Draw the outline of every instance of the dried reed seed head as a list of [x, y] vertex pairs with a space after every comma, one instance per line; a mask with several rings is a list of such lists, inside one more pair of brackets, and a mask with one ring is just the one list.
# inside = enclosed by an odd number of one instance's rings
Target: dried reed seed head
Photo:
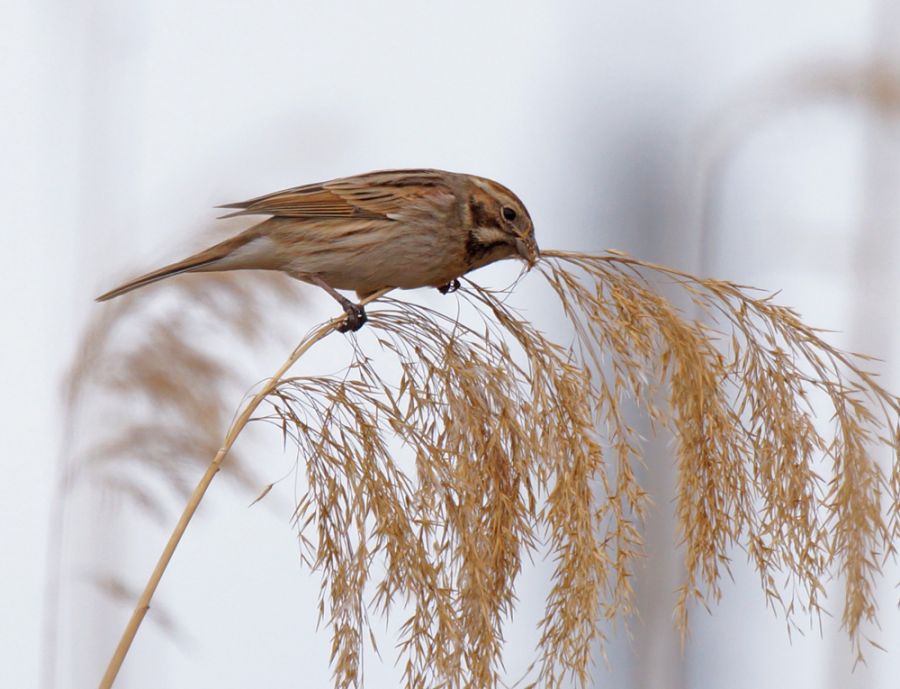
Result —
[[[766, 595], [783, 608], [792, 624], [797, 611], [820, 612], [824, 581], [835, 568], [847, 577], [845, 625], [858, 644], [860, 623], [873, 617], [872, 581], [877, 572], [876, 553], [888, 548], [897, 531], [896, 512], [881, 514], [880, 495], [890, 485], [868, 454], [881, 426], [895, 428], [899, 406], [854, 359], [825, 343], [791, 311], [732, 283], [702, 279], [626, 257], [545, 252], [540, 267], [573, 325], [576, 339], [572, 349], [553, 343], [494, 294], [471, 283], [461, 295], [483, 314], [483, 330], [467, 327], [429, 309], [387, 299], [389, 309], [372, 311], [371, 324], [380, 344], [400, 361], [400, 378], [388, 380], [363, 357], [355, 361], [338, 387], [353, 386], [353, 394], [329, 395], [299, 436], [317, 439], [338, 416], [341, 442], [308, 446], [303, 454], [312, 487], [321, 460], [337, 468], [331, 484], [358, 498], [339, 519], [309, 494], [300, 505], [307, 528], [326, 510], [332, 532], [318, 535], [313, 563], [323, 571], [323, 596], [337, 602], [352, 587], [358, 616], [342, 624], [348, 630], [363, 626], [367, 586], [374, 589], [379, 611], [387, 613], [398, 598], [412, 613], [400, 630], [408, 686], [495, 686], [500, 680], [502, 627], [512, 612], [522, 554], [547, 546], [556, 565], [541, 630], [536, 679], [546, 686], [559, 686], [567, 676], [584, 685], [604, 621], [634, 611], [631, 575], [642, 548], [640, 523], [648, 501], [635, 476], [641, 446], [623, 408], [630, 399], [675, 435], [679, 474], [677, 512], [683, 535], [688, 576], [678, 603], [678, 625], [686, 632], [689, 601], [717, 599], [733, 546], [743, 547], [759, 571]], [[335, 630], [335, 663], [344, 687], [360, 679], [343, 658], [359, 658], [358, 637]], [[679, 285], [706, 320], [690, 320], [666, 300], [649, 280], [654, 275]], [[835, 437], [824, 437], [814, 423], [808, 397], [815, 388], [825, 393], [837, 416]], [[395, 435], [415, 450], [416, 474], [406, 473], [387, 448]], [[385, 578], [369, 582], [369, 558], [384, 557]], [[366, 502], [392, 493], [396, 510], [376, 509]], [[348, 454], [346, 440], [359, 434], [360, 421], [371, 426]], [[363, 471], [362, 448], [380, 472]], [[353, 540], [340, 539], [354, 519], [359, 528]], [[668, 397], [667, 409], [651, 402], [660, 391]], [[837, 494], [837, 486], [851, 486], [855, 492]], [[829, 485], [822, 459], [831, 460]], [[280, 392], [302, 384], [294, 378]], [[321, 383], [306, 382], [308, 394]], [[275, 404], [283, 416], [284, 397]]]
[[[189, 470], [192, 465], [204, 466], [222, 443], [222, 431], [234, 412], [234, 396], [246, 388], [246, 378], [224, 352], [215, 349], [218, 334], [234, 346], [231, 352], [258, 347], [267, 334], [279, 332], [270, 318], [274, 305], [296, 302], [297, 294], [290, 280], [264, 272], [253, 275], [209, 274], [200, 279], [165, 282], [152, 292], [132, 294], [103, 307], [88, 328], [65, 385], [69, 436], [84, 423], [79, 417], [104, 419], [86, 439], [67, 437], [65, 444], [74, 455], [68, 471], [68, 483], [87, 473], [93, 482], [134, 499], [151, 517], [163, 518], [165, 501], [145, 471], [186, 497], [196, 476]], [[243, 464], [234, 461], [227, 468], [244, 481], [250, 478]]]
[[[827, 576], [839, 571], [846, 580], [845, 627], [859, 648], [860, 625], [875, 618], [873, 583], [900, 530], [898, 449], [900, 405], [854, 357], [832, 347], [788, 309], [737, 284], [700, 278], [618, 254], [597, 255], [544, 251], [538, 267], [574, 328], [571, 347], [556, 344], [506, 304], [506, 297], [468, 282], [459, 296], [481, 317], [471, 326], [425, 307], [386, 298], [370, 311], [370, 334], [397, 363], [396, 370], [375, 365], [360, 348], [341, 376], [285, 378], [270, 395], [272, 421], [299, 446], [306, 488], [294, 513], [306, 559], [323, 576], [319, 615], [332, 629], [336, 687], [356, 686], [362, 680], [362, 650], [371, 613], [400, 612], [399, 641], [405, 686], [494, 687], [501, 681], [504, 624], [511, 618], [523, 556], [547, 550], [555, 566], [541, 627], [535, 681], [555, 688], [568, 678], [584, 686], [606, 621], [633, 613], [632, 575], [642, 551], [641, 521], [649, 502], [636, 477], [642, 446], [634, 427], [634, 409], [674, 435], [679, 479], [675, 506], [683, 538], [687, 576], [677, 606], [677, 624], [686, 632], [689, 602], [716, 600], [735, 545], [743, 549], [758, 570], [766, 597], [780, 605], [792, 625], [797, 612], [820, 613]], [[223, 365], [201, 358], [174, 326], [152, 346], [171, 366], [156, 367], [145, 352], [121, 359], [127, 375], [102, 384], [116, 395], [143, 385], [151, 399], [165, 400], [189, 425], [198, 416], [221, 428], [207, 389], [187, 389], [165, 376], [182, 364], [217, 378]], [[165, 438], [163, 456], [213, 442], [148, 422], [144, 436], [133, 426], [107, 452]], [[654, 279], [679, 288], [700, 315], [693, 320], [671, 305]], [[814, 422], [811, 398], [816, 392], [832, 407], [834, 432], [826, 435]], [[890, 446], [896, 459], [888, 477], [871, 456], [878, 444]], [[106, 350], [95, 342], [76, 379], [83, 382]], [[406, 446], [411, 464], [394, 454], [398, 442]], [[233, 323], [224, 299], [218, 314]]]

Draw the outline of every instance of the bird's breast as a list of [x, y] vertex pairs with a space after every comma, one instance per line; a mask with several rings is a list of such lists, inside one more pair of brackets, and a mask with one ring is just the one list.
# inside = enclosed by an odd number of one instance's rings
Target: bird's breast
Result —
[[462, 229], [421, 223], [385, 220], [327, 220], [305, 221], [292, 219], [287, 223], [279, 224], [271, 236], [278, 244], [286, 265], [284, 269], [294, 273], [316, 273], [332, 286], [365, 294], [386, 287], [408, 289], [443, 285], [470, 269], [466, 256], [466, 234]]

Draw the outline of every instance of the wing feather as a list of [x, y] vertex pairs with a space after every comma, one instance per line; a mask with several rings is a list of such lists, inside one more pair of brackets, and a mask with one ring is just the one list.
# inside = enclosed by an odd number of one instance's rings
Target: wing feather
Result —
[[454, 175], [436, 170], [387, 170], [286, 189], [242, 202], [223, 205], [219, 207], [239, 209], [223, 217], [257, 214], [303, 218], [343, 218], [399, 220], [436, 206], [452, 204], [455, 199]]

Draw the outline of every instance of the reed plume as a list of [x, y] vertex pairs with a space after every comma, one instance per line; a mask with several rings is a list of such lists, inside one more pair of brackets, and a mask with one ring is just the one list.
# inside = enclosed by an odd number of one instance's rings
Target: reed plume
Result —
[[[530, 681], [546, 687], [588, 683], [592, 656], [608, 621], [632, 616], [638, 606], [630, 583], [643, 551], [641, 524], [650, 503], [636, 476], [643, 455], [633, 413], [640, 410], [659, 432], [671, 433], [679, 479], [675, 499], [687, 574], [676, 606], [676, 625], [686, 632], [692, 601], [716, 602], [735, 547], [742, 548], [758, 571], [764, 594], [792, 624], [800, 613], [819, 615], [824, 609], [824, 582], [835, 573], [845, 580], [844, 626], [861, 655], [861, 626], [875, 619], [874, 583], [900, 532], [900, 400], [880, 387], [863, 356], [842, 352], [769, 296], [729, 282], [702, 278], [612, 252], [600, 255], [545, 250], [537, 267], [572, 325], [570, 344], [554, 341], [510, 305], [509, 294], [489, 291], [468, 280], [458, 294], [462, 318], [389, 297], [376, 300], [348, 365], [336, 375], [276, 376], [260, 390], [229, 431], [218, 462], [259, 405], [269, 405], [263, 416], [298, 446], [302, 490], [294, 515], [303, 558], [321, 578], [320, 619], [331, 631], [335, 688], [362, 685], [362, 652], [370, 637], [370, 615], [401, 615], [398, 644], [405, 687], [495, 687], [502, 682], [503, 629], [515, 612], [517, 582], [526, 558], [547, 554], [555, 564]], [[311, 332], [282, 370], [339, 324], [335, 321]], [[661, 294], [661, 284], [683, 291], [691, 308], [680, 310]], [[878, 446], [889, 447], [894, 458], [891, 472], [882, 471], [872, 455]]]

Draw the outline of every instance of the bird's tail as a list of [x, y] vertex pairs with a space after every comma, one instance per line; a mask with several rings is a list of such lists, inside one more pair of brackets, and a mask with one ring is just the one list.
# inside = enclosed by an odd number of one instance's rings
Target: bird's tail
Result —
[[168, 265], [134, 279], [97, 297], [96, 301], [100, 302], [109, 300], [149, 284], [183, 273], [197, 271], [211, 271], [255, 267], [235, 260], [235, 250], [249, 243], [259, 235], [246, 233], [232, 238], [182, 260]]

